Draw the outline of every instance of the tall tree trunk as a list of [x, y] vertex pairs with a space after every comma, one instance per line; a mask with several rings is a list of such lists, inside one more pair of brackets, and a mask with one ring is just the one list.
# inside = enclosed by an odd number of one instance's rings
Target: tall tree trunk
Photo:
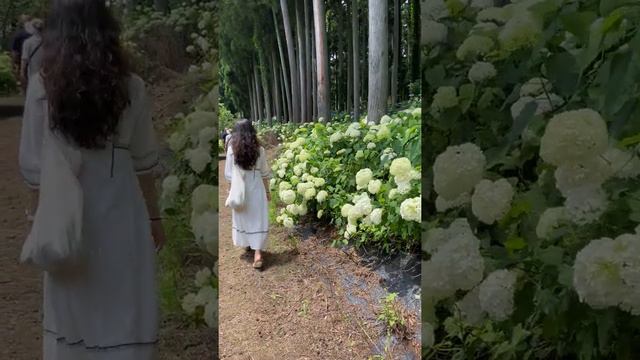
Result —
[[327, 44], [325, 20], [324, 0], [313, 0], [315, 33], [316, 43], [317, 72], [318, 84], [317, 90], [318, 102], [318, 116], [324, 119], [324, 121], [329, 122], [330, 120], [330, 106], [329, 101], [330, 97], [329, 88], [329, 73]]
[[[282, 101], [283, 117], [284, 122], [289, 122], [290, 120], [290, 116], [291, 112], [287, 110], [291, 109], [290, 101], [290, 97], [286, 94], [286, 90], [285, 93], [282, 97]], [[281, 68], [279, 72], [280, 76], [280, 89], [283, 90], [287, 85], [286, 74], [286, 70]]]
[[296, 25], [297, 48], [300, 86], [300, 106], [301, 122], [308, 121], [307, 113], [306, 94], [306, 78], [305, 57], [304, 31], [303, 22], [304, 24], [303, 11], [301, 8], [303, 4], [300, 0], [295, 0]]
[[282, 99], [286, 99], [287, 106], [283, 107], [283, 111], [288, 113], [287, 117], [289, 120], [293, 118], [293, 110], [291, 98], [290, 82], [287, 76], [286, 56], [285, 55], [281, 38], [276, 14], [275, 9], [272, 8], [273, 17], [276, 36], [280, 58], [281, 66], [282, 76], [284, 80], [284, 88], [285, 94]]
[[304, 0], [304, 17], [305, 39], [305, 45], [306, 81], [305, 92], [306, 100], [305, 102], [307, 107], [306, 114], [307, 121], [314, 121], [312, 106], [313, 108], [312, 91], [313, 84], [312, 77], [312, 72], [311, 51], [311, 38], [312, 36], [310, 14], [310, 5], [309, 0]]
[[156, 11], [164, 13], [168, 12], [169, 6], [168, 0], [154, 0], [154, 7]]
[[369, 38], [368, 42], [369, 54], [368, 59], [369, 65], [368, 74], [368, 121], [378, 124], [381, 118], [386, 112], [388, 86], [389, 81], [388, 64], [388, 11], [387, 0], [369, 0]]
[[[316, 55], [315, 51], [312, 51], [312, 90], [311, 88], [312, 96], [312, 117], [315, 122], [318, 118], [318, 113], [317, 90], [318, 85], [317, 76], [317, 62]], [[315, 37], [316, 36], [312, 35], [311, 40], [312, 44], [312, 48], [315, 49], [316, 45], [315, 44]]]
[[393, 106], [397, 103], [398, 91], [398, 85], [399, 63], [400, 58], [399, 54], [400, 50], [400, 0], [394, 0], [394, 4], [393, 39], [392, 41], [393, 45], [393, 62], [391, 80], [391, 105]]
[[260, 123], [263, 119], [264, 109], [262, 102], [260, 88], [260, 82], [258, 72], [258, 65], [254, 62], [253, 70], [254, 80], [255, 95], [256, 97], [258, 115], [257, 118]]
[[273, 115], [271, 103], [271, 97], [270, 93], [268, 71], [267, 62], [263, 50], [258, 50], [260, 51], [259, 58], [259, 67], [262, 87], [262, 91], [264, 99], [265, 115], [265, 119], [270, 125], [272, 120]]
[[360, 112], [360, 74], [359, 63], [360, 59], [359, 46], [359, 38], [360, 34], [359, 25], [358, 9], [357, 0], [351, 0], [351, 7], [352, 15], [351, 19], [352, 23], [352, 43], [353, 77], [353, 103], [354, 119], [355, 121], [359, 120]]
[[420, 39], [421, 35], [420, 0], [411, 0], [412, 6], [412, 19], [413, 17], [412, 26], [413, 38], [411, 44], [411, 82], [417, 81], [421, 79], [421, 62], [420, 43]]
[[292, 121], [301, 121], [300, 106], [300, 85], [298, 75], [298, 71], [299, 71], [296, 59], [295, 44], [292, 32], [288, 6], [287, 4], [287, 0], [280, 0], [280, 2], [283, 18], [283, 22], [287, 46], [289, 63], [290, 65], [291, 95], [292, 115]]
[[281, 102], [280, 95], [281, 97], [279, 86], [279, 81], [280, 77], [278, 72], [278, 68], [276, 62], [276, 53], [275, 48], [271, 48], [271, 67], [273, 82], [272, 81], [273, 87], [273, 101], [275, 108], [275, 114], [277, 121], [281, 121]]
[[252, 77], [248, 75], [247, 79], [249, 99], [250, 101], [250, 114], [252, 122], [257, 120], [257, 115], [255, 101], [255, 92]]
[[352, 111], [353, 89], [353, 44], [351, 40], [352, 36], [351, 33], [352, 29], [350, 25], [350, 18], [348, 17], [349, 11], [349, 3], [346, 4], [345, 21], [345, 28], [347, 28], [347, 35], [346, 39], [347, 47], [346, 57], [347, 67], [347, 84], [346, 107], [346, 111], [348, 112]]

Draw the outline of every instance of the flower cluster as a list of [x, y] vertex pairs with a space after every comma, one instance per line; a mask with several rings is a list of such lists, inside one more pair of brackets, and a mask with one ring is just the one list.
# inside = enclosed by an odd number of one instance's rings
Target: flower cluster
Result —
[[[282, 206], [276, 218], [277, 222], [288, 228], [294, 227], [304, 216], [310, 215], [323, 221], [331, 221], [339, 228], [344, 242], [362, 235], [360, 239], [369, 239], [365, 235], [388, 242], [394, 237], [404, 237], [407, 242], [417, 240], [409, 238], [410, 234], [418, 231], [421, 216], [420, 185], [420, 167], [413, 164], [411, 159], [419, 160], [419, 137], [414, 137], [420, 125], [421, 108], [409, 108], [396, 114], [383, 116], [379, 124], [369, 123], [365, 120], [345, 123], [318, 123], [300, 126], [282, 146], [279, 157], [273, 162], [272, 169], [276, 175], [270, 185]], [[408, 152], [402, 153], [398, 144], [408, 142]], [[401, 231], [402, 227], [411, 228], [411, 232]]]
[[182, 302], [182, 308], [186, 314], [194, 317], [197, 319], [203, 319], [206, 325], [211, 328], [217, 327], [218, 309], [218, 293], [214, 285], [214, 279], [213, 275], [217, 273], [217, 262], [212, 269], [208, 268], [204, 268], [197, 272], [195, 276], [194, 285], [199, 289], [197, 293], [190, 293], [183, 297]]

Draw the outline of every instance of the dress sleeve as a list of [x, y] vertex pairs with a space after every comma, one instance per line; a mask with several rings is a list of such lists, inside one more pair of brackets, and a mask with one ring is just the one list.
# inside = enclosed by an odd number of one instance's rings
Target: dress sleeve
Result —
[[159, 164], [158, 145], [156, 135], [153, 124], [151, 112], [151, 103], [146, 91], [143, 81], [137, 78], [136, 93], [132, 98], [132, 113], [134, 124], [131, 138], [129, 146], [135, 170], [139, 174], [153, 170]]
[[22, 123], [19, 150], [19, 167], [24, 180], [30, 188], [38, 188], [40, 183], [41, 158], [43, 139], [43, 135], [45, 124], [45, 112], [46, 102], [42, 88], [40, 76], [34, 76], [31, 80], [27, 90]]
[[265, 149], [261, 147], [260, 150], [260, 154], [258, 167], [260, 171], [263, 178], [271, 178], [272, 175], [271, 170], [268, 165]]
[[232, 178], [232, 172], [234, 160], [233, 153], [231, 148], [230, 146], [227, 150], [225, 161], [225, 166], [224, 175], [226, 180], [230, 182], [231, 182]]

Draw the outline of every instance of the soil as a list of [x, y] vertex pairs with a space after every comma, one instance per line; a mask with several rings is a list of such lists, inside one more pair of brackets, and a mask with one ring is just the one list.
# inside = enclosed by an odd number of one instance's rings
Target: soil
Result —
[[[220, 279], [219, 312], [220, 359], [380, 359], [419, 359], [419, 342], [409, 340], [400, 343], [380, 341], [387, 333], [377, 317], [381, 307], [379, 293], [381, 279], [373, 270], [361, 265], [356, 253], [327, 246], [336, 235], [331, 228], [318, 229], [313, 234], [302, 237], [300, 233], [275, 226], [270, 229], [268, 250], [264, 256], [264, 268], [261, 272], [252, 268], [253, 254], [233, 246], [231, 236], [231, 210], [220, 206], [219, 228], [220, 232], [219, 259]], [[223, 205], [229, 190], [229, 183], [221, 179], [219, 201]], [[404, 314], [409, 328], [416, 324], [416, 317], [411, 314]], [[224, 160], [219, 162], [219, 178], [223, 179]], [[359, 286], [350, 286], [344, 281], [345, 275]], [[407, 356], [407, 342], [412, 352]]]

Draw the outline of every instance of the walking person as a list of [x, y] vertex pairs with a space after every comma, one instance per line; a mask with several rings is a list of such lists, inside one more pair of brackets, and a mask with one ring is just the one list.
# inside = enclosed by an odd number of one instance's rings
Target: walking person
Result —
[[42, 38], [41, 34], [44, 24], [41, 19], [33, 19], [30, 23], [29, 27], [32, 32], [32, 36], [27, 39], [23, 44], [21, 55], [21, 63], [20, 68], [21, 82], [26, 85], [27, 85], [30, 78], [40, 71], [42, 59], [42, 53], [41, 49], [42, 45]]
[[[47, 189], [46, 182], [56, 178], [55, 171], [40, 172], [51, 167], [44, 163], [42, 154], [53, 153], [52, 142], [43, 139], [55, 138], [61, 150], [77, 155], [77, 177], [83, 198], [81, 227], [83, 254], [82, 265], [70, 272], [44, 272], [43, 287], [43, 360], [155, 360], [158, 337], [158, 303], [155, 278], [156, 253], [166, 241], [158, 207], [152, 171], [158, 163], [158, 150], [151, 117], [150, 103], [142, 80], [130, 72], [120, 41], [119, 26], [103, 0], [55, 0], [43, 36], [42, 70], [31, 78], [27, 94], [19, 154], [20, 170], [30, 187]], [[69, 207], [62, 201], [59, 205], [61, 210]], [[54, 213], [48, 221], [57, 220]]]
[[266, 249], [269, 228], [268, 211], [268, 203], [271, 199], [269, 188], [270, 169], [268, 165], [264, 148], [260, 146], [256, 131], [251, 122], [244, 118], [235, 125], [232, 138], [227, 151], [225, 167], [225, 178], [230, 182], [243, 181], [233, 177], [233, 167], [237, 166], [244, 175], [244, 208], [232, 210], [232, 239], [235, 246], [242, 247], [248, 251], [253, 250], [254, 254], [253, 268], [260, 269], [264, 266], [262, 252]]
[[[20, 67], [22, 56], [23, 45], [26, 40], [32, 36], [31, 31], [29, 24], [32, 18], [28, 15], [21, 15], [19, 18], [18, 27], [15, 33], [12, 38], [11, 45], [11, 52], [14, 64], [14, 68], [18, 79], [20, 79]], [[26, 84], [21, 84], [23, 91], [26, 89]]]

